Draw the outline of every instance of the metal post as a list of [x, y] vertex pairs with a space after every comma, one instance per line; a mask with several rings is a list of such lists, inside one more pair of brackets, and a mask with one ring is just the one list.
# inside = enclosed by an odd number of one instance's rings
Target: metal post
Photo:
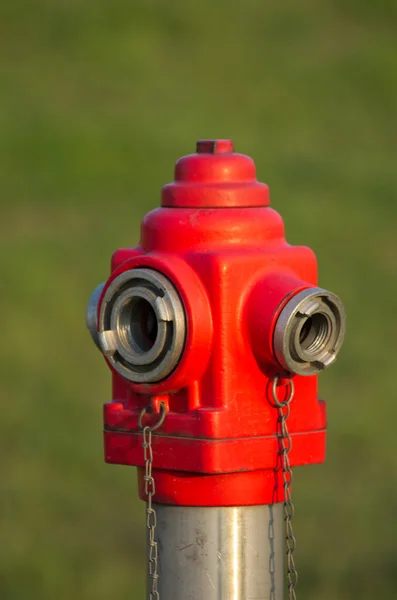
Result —
[[[283, 504], [237, 507], [186, 507], [156, 504], [157, 524], [156, 532], [159, 548], [159, 569], [158, 592], [161, 600], [283, 600]], [[150, 581], [147, 589], [151, 589]]]

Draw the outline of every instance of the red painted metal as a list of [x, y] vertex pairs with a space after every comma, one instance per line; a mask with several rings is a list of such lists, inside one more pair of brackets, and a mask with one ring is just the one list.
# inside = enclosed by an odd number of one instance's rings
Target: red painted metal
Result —
[[[156, 502], [187, 505], [250, 505], [284, 500], [280, 483], [277, 411], [272, 404], [271, 381], [276, 373], [287, 376], [275, 359], [272, 341], [275, 322], [286, 301], [301, 290], [317, 285], [317, 269], [315, 256], [307, 247], [291, 247], [285, 240], [282, 218], [269, 205], [268, 187], [256, 181], [255, 165], [249, 157], [234, 153], [230, 140], [205, 140], [198, 143], [197, 153], [181, 158], [176, 164], [175, 181], [163, 188], [162, 206], [146, 215], [142, 221], [140, 245], [117, 250], [112, 259], [112, 274], [105, 287], [120, 273], [138, 267], [155, 269], [166, 275], [178, 290], [185, 309], [187, 332], [185, 347], [179, 364], [165, 380], [151, 384], [134, 384], [113, 371], [113, 400], [104, 406], [105, 456], [106, 462], [143, 467], [142, 435], [138, 426], [139, 413], [144, 406], [151, 405], [154, 421], [162, 401], [168, 412], [164, 425], [153, 435], [153, 459], [156, 470]], [[288, 424], [293, 443], [290, 455], [291, 466], [323, 462], [325, 452], [326, 418], [324, 403], [317, 398], [317, 376], [294, 376], [295, 392]], [[278, 389], [280, 400], [288, 391], [281, 378]], [[142, 469], [138, 469], [142, 496]]]

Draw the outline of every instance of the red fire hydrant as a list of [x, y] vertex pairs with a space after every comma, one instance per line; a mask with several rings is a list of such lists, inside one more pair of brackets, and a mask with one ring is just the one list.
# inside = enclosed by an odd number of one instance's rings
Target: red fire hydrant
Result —
[[230, 140], [205, 140], [197, 142], [197, 153], [182, 158], [176, 162], [175, 181], [162, 189], [162, 206], [143, 217], [140, 245], [114, 252], [110, 278], [93, 292], [87, 312], [87, 323], [94, 340], [103, 353], [113, 375], [113, 399], [104, 406], [105, 461], [138, 467], [140, 497], [148, 502], [149, 595], [167, 600], [247, 598], [280, 600], [283, 596], [282, 523], [284, 513], [287, 526], [288, 582], [292, 594], [296, 576], [293, 558], [294, 540], [291, 527], [291, 467], [324, 461], [326, 426], [325, 403], [317, 398], [317, 374], [333, 362], [343, 341], [346, 317], [338, 296], [318, 287], [315, 254], [307, 247], [293, 247], [285, 242], [282, 218], [269, 205], [269, 188], [256, 180], [255, 164], [249, 157], [235, 153]]

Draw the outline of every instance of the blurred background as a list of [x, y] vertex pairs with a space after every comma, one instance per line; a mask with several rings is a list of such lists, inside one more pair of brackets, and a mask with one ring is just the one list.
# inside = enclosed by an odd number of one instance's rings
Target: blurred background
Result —
[[142, 215], [158, 205], [161, 186], [172, 179], [175, 159], [193, 151], [197, 138], [232, 137], [238, 151], [251, 155], [257, 163], [258, 178], [270, 185], [273, 207], [283, 215], [289, 242], [311, 246], [319, 257], [321, 285], [340, 294], [349, 316], [346, 344], [335, 367], [320, 377], [321, 396], [328, 400], [329, 434], [327, 464], [295, 470], [297, 561], [300, 573], [299, 597], [306, 600], [395, 599], [397, 576], [397, 462], [393, 445], [397, 407], [396, 379], [397, 183], [397, 3], [392, 0], [303, 0], [298, 3], [292, 0], [190, 0], [56, 0], [2, 0], [0, 7], [0, 144], [2, 321], [0, 451], [0, 596], [2, 600], [124, 600], [144, 597], [144, 506], [137, 498], [135, 469], [103, 464], [102, 404], [110, 398], [110, 374], [84, 326], [85, 305], [93, 288], [107, 277], [111, 253], [116, 247], [136, 244]]

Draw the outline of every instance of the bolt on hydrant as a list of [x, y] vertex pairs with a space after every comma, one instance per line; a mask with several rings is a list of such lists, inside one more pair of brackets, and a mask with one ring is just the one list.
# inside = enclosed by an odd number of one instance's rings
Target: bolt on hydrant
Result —
[[257, 181], [253, 159], [235, 152], [230, 140], [204, 140], [197, 142], [197, 152], [177, 160], [174, 182], [163, 187], [161, 207], [143, 217], [140, 245], [113, 253], [110, 278], [93, 292], [87, 311], [87, 326], [113, 373], [113, 398], [104, 407], [105, 460], [110, 463], [138, 466], [139, 496], [147, 502], [148, 599], [160, 600], [282, 600], [285, 549], [289, 597], [294, 600], [297, 574], [294, 558], [295, 540], [292, 528], [293, 507], [291, 497], [292, 467], [324, 462], [326, 433], [326, 406], [317, 396], [317, 374], [333, 363], [342, 344], [345, 328], [345, 312], [338, 296], [317, 286], [317, 267], [314, 253], [306, 247], [292, 247], [285, 241], [283, 222], [279, 214], [269, 207], [269, 187]]

